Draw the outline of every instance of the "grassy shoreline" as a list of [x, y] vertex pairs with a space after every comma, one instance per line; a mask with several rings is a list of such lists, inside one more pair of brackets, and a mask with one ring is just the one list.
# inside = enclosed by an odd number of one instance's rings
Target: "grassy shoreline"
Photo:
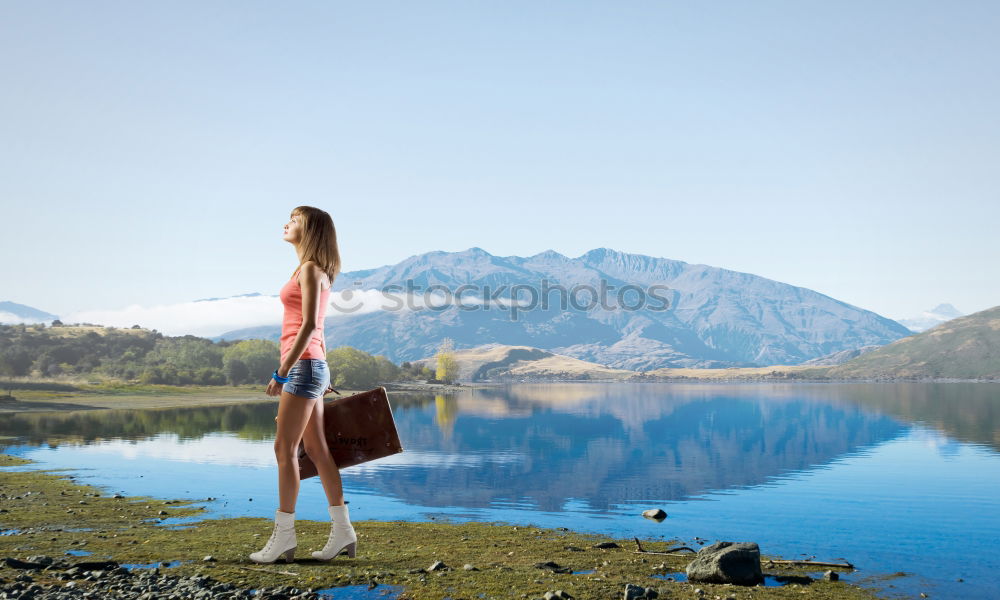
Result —
[[[278, 398], [265, 395], [265, 386], [257, 385], [225, 386], [181, 386], [108, 383], [100, 384], [71, 384], [40, 382], [31, 382], [30, 387], [20, 388], [15, 384], [13, 401], [6, 400], [5, 395], [0, 397], [0, 413], [108, 409], [144, 409], [255, 403], [276, 403]], [[488, 386], [484, 385], [471, 385], [451, 386], [439, 384], [406, 383], [385, 385], [389, 394], [447, 393]], [[343, 397], [365, 390], [337, 388]], [[330, 400], [340, 397], [331, 392], [324, 399]]]
[[[636, 553], [634, 540], [534, 526], [476, 522], [458, 523], [360, 520], [353, 522], [359, 537], [357, 558], [340, 557], [325, 563], [313, 560], [308, 553], [324, 544], [329, 526], [327, 522], [298, 520], [299, 547], [293, 564], [256, 565], [246, 555], [264, 546], [274, 521], [263, 518], [203, 519], [203, 501], [139, 497], [114, 498], [102, 489], [73, 482], [72, 476], [31, 469], [31, 461], [0, 453], [0, 486], [4, 491], [0, 525], [9, 532], [0, 536], [0, 557], [61, 556], [68, 550], [83, 550], [91, 554], [78, 560], [112, 559], [124, 564], [182, 561], [179, 565], [160, 571], [186, 576], [198, 574], [243, 587], [290, 585], [301, 589], [376, 584], [404, 586], [403, 599], [478, 598], [535, 598], [561, 588], [578, 599], [622, 597], [626, 583], [658, 588], [661, 598], [772, 598], [877, 599], [874, 591], [844, 582], [817, 579], [816, 568], [767, 566], [766, 559], [779, 557], [762, 554], [766, 574], [800, 577], [799, 582], [777, 587], [747, 587], [717, 584], [692, 584], [650, 577], [682, 573], [692, 553], [665, 555]], [[574, 574], [556, 573], [533, 566], [549, 560], [572, 569]], [[640, 540], [646, 551], [661, 551], [675, 541]], [[160, 521], [188, 517], [194, 521], [178, 529]], [[429, 572], [421, 571], [439, 559], [452, 569]], [[11, 580], [18, 572], [0, 565], [0, 578]], [[599, 550], [592, 545], [611, 540], [621, 547]], [[206, 555], [214, 556], [215, 562], [202, 562]], [[466, 562], [478, 570], [464, 570]], [[23, 466], [19, 471], [2, 467]]]
[[[146, 409], [276, 402], [278, 398], [266, 396], [264, 386], [254, 385], [228, 386], [183, 386], [128, 384], [109, 382], [99, 384], [31, 381], [15, 383], [14, 401], [7, 400], [5, 394], [0, 396], [0, 414], [26, 412], [108, 409]], [[714, 376], [710, 377], [695, 377], [679, 376], [671, 379], [580, 380], [462, 383], [458, 385], [429, 384], [418, 382], [392, 383], [385, 385], [390, 396], [418, 394], [450, 394], [462, 391], [503, 387], [520, 383], [538, 384], [549, 383], [603, 384], [616, 383], [738, 384], [784, 383], [789, 384], [893, 383], [1000, 383], [1000, 381], [943, 379], [926, 380], [896, 379], [855, 380], [851, 379], [804, 379], [756, 376], [752, 378]], [[344, 396], [363, 391], [339, 388], [339, 392]], [[329, 400], [338, 398], [332, 393], [325, 397]]]
[[[15, 401], [6, 400], [5, 396], [0, 396], [0, 414], [26, 412], [110, 409], [148, 409], [277, 402], [277, 398], [265, 395], [263, 386], [252, 385], [232, 386], [185, 386], [122, 384], [68, 384], [45, 382], [32, 382], [32, 389], [14, 388]], [[463, 391], [504, 387], [521, 383], [537, 384], [550, 383], [600, 384], [609, 383], [673, 383], [689, 385], [694, 384], [761, 384], [766, 383], [805, 384], [870, 383], [914, 383], [909, 380], [827, 380], [768, 378], [745, 379], [735, 378], [694, 378], [680, 377], [672, 380], [622, 380], [609, 381], [583, 380], [463, 383], [459, 385], [429, 384], [414, 382], [386, 384], [389, 396], [421, 394], [450, 394]], [[963, 383], [971, 381], [941, 379], [919, 383]], [[363, 391], [338, 388], [343, 396]], [[329, 401], [339, 396], [331, 393], [324, 398]]]

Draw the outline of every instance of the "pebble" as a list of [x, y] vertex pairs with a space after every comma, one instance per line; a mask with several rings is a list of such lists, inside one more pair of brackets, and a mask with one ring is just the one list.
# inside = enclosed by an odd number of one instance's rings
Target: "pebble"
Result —
[[624, 592], [624, 600], [652, 600], [658, 598], [658, 593], [656, 589], [652, 588], [645, 588], [641, 586], [633, 584], [626, 584]]
[[667, 513], [661, 509], [657, 508], [655, 509], [650, 509], [643, 511], [642, 516], [648, 518], [660, 521], [667, 517]]
[[431, 566], [426, 569], [427, 572], [433, 571], [449, 569], [451, 568], [441, 561], [439, 560], [434, 562]]
[[573, 572], [569, 567], [562, 566], [555, 562], [551, 561], [544, 562], [540, 562], [533, 565], [536, 568], [550, 570], [555, 573], [564, 573], [568, 574]]

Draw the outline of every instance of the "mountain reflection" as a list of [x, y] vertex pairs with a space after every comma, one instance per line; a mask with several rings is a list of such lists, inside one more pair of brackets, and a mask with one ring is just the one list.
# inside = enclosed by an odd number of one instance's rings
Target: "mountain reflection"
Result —
[[[910, 422], [921, 422], [956, 438], [1000, 448], [996, 425], [1000, 401], [989, 384], [516, 384], [500, 388], [472, 389], [449, 395], [390, 395], [404, 453], [345, 471], [345, 480], [353, 477], [375, 491], [426, 506], [458, 506], [477, 508], [512, 502], [531, 504], [542, 510], [558, 511], [570, 500], [586, 502], [594, 510], [633, 500], [679, 500], [716, 490], [759, 485], [775, 477], [818, 467], [898, 436]], [[181, 442], [223, 432], [247, 443], [272, 441], [277, 403], [148, 410], [94, 410], [59, 413], [26, 413], [0, 416], [0, 434], [17, 438], [17, 445], [85, 445], [118, 439], [140, 443], [156, 436], [175, 434]]]

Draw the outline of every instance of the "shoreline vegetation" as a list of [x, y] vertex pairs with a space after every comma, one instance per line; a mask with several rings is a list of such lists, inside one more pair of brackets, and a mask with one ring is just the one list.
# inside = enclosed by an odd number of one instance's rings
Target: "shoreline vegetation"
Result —
[[[264, 386], [254, 385], [228, 386], [181, 386], [113, 383], [109, 384], [74, 384], [40, 381], [15, 381], [11, 384], [13, 395], [0, 394], [0, 414], [8, 413], [112, 409], [152, 409], [194, 407], [236, 404], [277, 403], [278, 399], [264, 394]], [[750, 378], [728, 377], [718, 374], [713, 377], [696, 377], [680, 376], [670, 379], [627, 380], [615, 379], [566, 379], [562, 380], [522, 378], [516, 381], [494, 382], [458, 382], [451, 384], [415, 382], [384, 383], [388, 395], [447, 395], [469, 390], [497, 388], [522, 383], [536, 384], [557, 383], [591, 384], [628, 383], [738, 384], [775, 383], [805, 384], [872, 383], [1000, 383], [995, 380], [927, 379], [814, 380], [754, 377]], [[337, 388], [341, 395], [330, 393], [324, 397], [327, 401], [357, 393], [372, 388], [358, 389]]]
[[[327, 563], [305, 557], [325, 543], [329, 522], [296, 520], [298, 547], [294, 563], [253, 564], [246, 555], [262, 546], [274, 525], [271, 518], [202, 519], [205, 500], [128, 497], [74, 481], [74, 476], [31, 468], [33, 461], [0, 453], [0, 488], [3, 508], [0, 514], [0, 591], [39, 585], [44, 590], [98, 590], [111, 575], [130, 581], [132, 586], [161, 585], [156, 597], [169, 596], [171, 586], [209, 590], [207, 597], [249, 597], [250, 590], [258, 590], [258, 597], [289, 598], [302, 593], [342, 586], [366, 586], [373, 595], [384, 589], [400, 590], [399, 600], [498, 598], [535, 599], [560, 589], [574, 599], [621, 598], [628, 584], [655, 589], [660, 599], [764, 599], [807, 598], [855, 600], [878, 598], [875, 588], [901, 574], [867, 577], [860, 586], [816, 573], [826, 571], [852, 573], [847, 569], [777, 563], [781, 558], [761, 553], [762, 571], [781, 585], [747, 586], [679, 581], [694, 553], [655, 554], [677, 546], [677, 540], [623, 538], [574, 532], [568, 529], [481, 522], [354, 520], [359, 539], [357, 559], [340, 556]], [[140, 573], [160, 575], [157, 582]], [[50, 569], [36, 567], [54, 560]], [[115, 579], [116, 587], [130, 585]], [[177, 577], [167, 583], [166, 574]]]
[[[670, 383], [901, 383], [1000, 382], [996, 362], [981, 358], [1000, 345], [1000, 307], [948, 323], [868, 352], [848, 362], [832, 365], [787, 365], [711, 368], [661, 368], [643, 371], [615, 368], [527, 346], [491, 344], [456, 350], [451, 339], [444, 339], [435, 356], [396, 364], [383, 357], [344, 345], [326, 353], [333, 385], [343, 396], [382, 385], [392, 394], [421, 393], [446, 394], [455, 390], [525, 383], [572, 383], [645, 382]], [[0, 412], [105, 408], [150, 408], [246, 402], [274, 402], [262, 392], [278, 357], [278, 345], [270, 340], [214, 341], [194, 336], [171, 337], [135, 326], [129, 329], [55, 323], [51, 326], [0, 325], [0, 371], [7, 394], [0, 395]], [[979, 358], [964, 356], [971, 347]]]
[[[235, 404], [278, 403], [278, 397], [266, 396], [264, 385], [219, 386], [183, 386], [132, 384], [73, 384], [39, 381], [13, 381], [13, 398], [0, 394], [0, 413], [110, 409], [154, 409]], [[384, 385], [390, 395], [402, 394], [453, 393], [459, 390], [488, 387], [490, 384], [429, 384], [417, 383], [391, 384]], [[368, 390], [337, 388], [341, 395], [330, 393], [324, 397], [326, 401]]]

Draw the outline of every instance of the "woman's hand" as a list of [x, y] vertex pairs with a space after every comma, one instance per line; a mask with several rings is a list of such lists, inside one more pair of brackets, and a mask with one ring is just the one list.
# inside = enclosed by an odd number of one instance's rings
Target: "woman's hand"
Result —
[[[269, 380], [266, 390], [266, 394], [269, 396], [280, 396], [283, 388], [283, 384], [276, 381], [272, 376]], [[286, 377], [291, 368], [286, 369], [282, 366], [278, 367], [277, 372], [280, 377]], [[280, 372], [284, 369], [285, 373]]]

